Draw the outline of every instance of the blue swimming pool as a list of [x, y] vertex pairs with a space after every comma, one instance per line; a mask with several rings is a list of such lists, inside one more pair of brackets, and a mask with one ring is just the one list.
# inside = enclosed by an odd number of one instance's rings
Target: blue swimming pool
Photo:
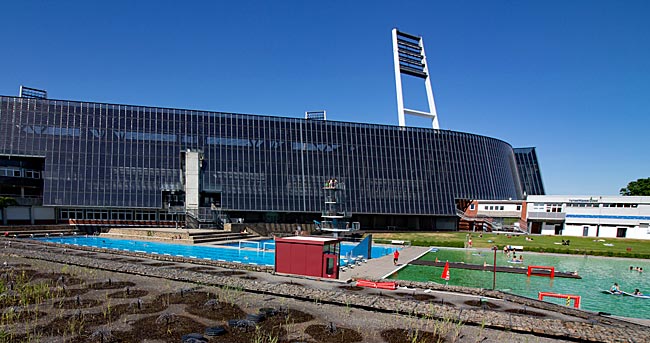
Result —
[[[56, 243], [110, 249], [120, 251], [141, 252], [153, 254], [166, 255], [211, 260], [232, 262], [255, 265], [274, 266], [275, 258], [274, 250], [244, 249], [238, 249], [238, 243], [233, 247], [204, 246], [175, 244], [145, 241], [127, 240], [94, 236], [92, 237], [58, 237], [38, 238], [38, 240]], [[388, 246], [372, 246], [371, 256], [374, 258], [380, 257], [392, 253], [395, 248]], [[343, 260], [356, 245], [344, 243], [341, 246], [342, 265], [346, 264]], [[272, 239], [265, 242], [272, 242]]]
[[[245, 240], [238, 242], [225, 243], [220, 245], [225, 246], [239, 248], [248, 248], [266, 250], [275, 250], [275, 243], [273, 239], [264, 239], [262, 240]], [[351, 257], [358, 257], [356, 256], [350, 256], [352, 250], [356, 245], [355, 243], [347, 242], [341, 242], [340, 249], [341, 265], [346, 265]], [[392, 254], [396, 247], [385, 245], [373, 245], [371, 248], [371, 257], [376, 258], [391, 254]]]
[[220, 247], [176, 244], [108, 238], [93, 236], [95, 237], [61, 237], [37, 238], [40, 240], [49, 242], [82, 246], [111, 249], [120, 251], [141, 252], [154, 254], [185, 257], [221, 261], [235, 262], [256, 265], [274, 266], [274, 251], [249, 250]]

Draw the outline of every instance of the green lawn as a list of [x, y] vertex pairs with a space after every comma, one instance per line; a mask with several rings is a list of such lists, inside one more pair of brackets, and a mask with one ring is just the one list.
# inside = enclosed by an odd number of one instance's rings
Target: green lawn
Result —
[[[524, 246], [524, 251], [539, 251], [559, 253], [625, 257], [642, 258], [650, 259], [650, 241], [634, 239], [591, 237], [520, 235], [513, 235], [509, 238], [503, 234], [484, 233], [480, 238], [478, 232], [459, 231], [461, 232], [417, 232], [373, 233], [373, 240], [380, 242], [384, 240], [401, 240], [410, 241], [412, 245], [429, 246], [464, 247], [467, 235], [471, 234], [474, 248], [491, 248], [496, 244], [500, 250], [506, 245]], [[554, 243], [561, 243], [563, 239], [571, 241], [569, 246]], [[527, 241], [524, 237], [531, 237], [533, 241]], [[613, 246], [607, 246], [603, 244], [613, 244]]]

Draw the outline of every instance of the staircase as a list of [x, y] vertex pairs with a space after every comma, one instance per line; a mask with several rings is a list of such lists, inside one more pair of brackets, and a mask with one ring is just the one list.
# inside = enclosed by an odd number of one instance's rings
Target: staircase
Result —
[[58, 236], [79, 234], [80, 232], [76, 226], [66, 225], [29, 225], [25, 226], [0, 226], [0, 233], [5, 236], [12, 238], [24, 238], [37, 237]]
[[459, 218], [467, 222], [475, 222], [481, 223], [481, 230], [485, 229], [486, 232], [498, 231], [502, 228], [500, 224], [494, 222], [492, 217], [471, 217], [466, 215], [462, 210], [456, 209], [456, 213]]
[[227, 218], [227, 215], [226, 215], [220, 211], [209, 208], [199, 208], [197, 209], [187, 209], [185, 212], [186, 224], [186, 228], [191, 229], [223, 229], [223, 218]]
[[227, 241], [247, 239], [255, 237], [259, 237], [249, 233], [241, 233], [219, 230], [202, 230], [200, 231], [194, 231], [188, 232], [190, 238], [194, 244], [217, 244], [222, 243]]
[[200, 227], [200, 223], [196, 215], [189, 211], [188, 210], [185, 214], [185, 228], [188, 229], [199, 229]]

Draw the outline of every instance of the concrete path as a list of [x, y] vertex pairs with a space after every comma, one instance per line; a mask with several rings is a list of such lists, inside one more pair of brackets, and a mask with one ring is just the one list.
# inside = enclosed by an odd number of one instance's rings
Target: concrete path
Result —
[[385, 277], [406, 266], [409, 262], [418, 258], [428, 251], [431, 248], [425, 247], [410, 246], [398, 249], [400, 253], [399, 258], [398, 265], [393, 265], [393, 255], [391, 254], [379, 258], [371, 259], [365, 262], [340, 272], [339, 279], [346, 281], [352, 279], [366, 279], [377, 280]]

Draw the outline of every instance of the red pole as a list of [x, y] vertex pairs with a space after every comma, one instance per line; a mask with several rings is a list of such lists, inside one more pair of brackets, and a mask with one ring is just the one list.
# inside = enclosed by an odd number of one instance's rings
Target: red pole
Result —
[[496, 260], [497, 248], [495, 245], [493, 248], [494, 254], [493, 271], [493, 288], [491, 289], [495, 290], [496, 284]]

